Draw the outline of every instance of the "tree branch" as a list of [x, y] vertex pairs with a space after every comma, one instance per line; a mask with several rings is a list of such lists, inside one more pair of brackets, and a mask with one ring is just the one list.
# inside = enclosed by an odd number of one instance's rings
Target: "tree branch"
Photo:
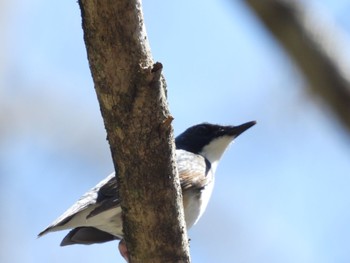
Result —
[[309, 10], [302, 1], [294, 0], [268, 0], [264, 1], [256, 0], [246, 0], [246, 1], [265, 25], [269, 29], [288, 52], [297, 64], [309, 82], [311, 90], [323, 98], [346, 128], [350, 131], [350, 67], [348, 62], [344, 60], [343, 52], [344, 48], [339, 41], [340, 33], [328, 23], [324, 21], [320, 15], [315, 13], [314, 10]]
[[101, 111], [104, 121], [116, 171], [123, 213], [123, 228], [131, 262], [189, 262], [188, 245], [185, 223], [183, 217], [182, 196], [174, 159], [174, 151], [173, 134], [171, 126], [171, 118], [167, 105], [165, 93], [165, 82], [161, 74], [162, 67], [160, 63], [153, 65], [144, 25], [140, 0], [99, 1], [95, 0], [79, 0], [83, 23], [84, 37], [90, 66]]

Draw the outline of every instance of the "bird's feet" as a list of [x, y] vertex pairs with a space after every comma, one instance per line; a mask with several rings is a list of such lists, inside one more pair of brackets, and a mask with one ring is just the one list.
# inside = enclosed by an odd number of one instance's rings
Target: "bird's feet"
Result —
[[126, 261], [127, 262], [129, 262], [129, 257], [128, 252], [125, 241], [126, 240], [122, 239], [121, 240], [119, 243], [118, 248], [121, 255]]

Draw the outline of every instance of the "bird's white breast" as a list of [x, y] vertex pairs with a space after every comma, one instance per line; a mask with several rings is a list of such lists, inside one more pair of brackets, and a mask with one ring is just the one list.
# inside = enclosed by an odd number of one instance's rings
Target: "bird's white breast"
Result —
[[185, 193], [184, 194], [184, 208], [185, 218], [187, 229], [189, 229], [198, 222], [198, 221], [201, 217], [205, 211], [211, 196], [213, 190], [214, 184], [214, 178], [212, 178], [211, 182], [204, 187], [199, 193], [194, 191], [189, 191]]

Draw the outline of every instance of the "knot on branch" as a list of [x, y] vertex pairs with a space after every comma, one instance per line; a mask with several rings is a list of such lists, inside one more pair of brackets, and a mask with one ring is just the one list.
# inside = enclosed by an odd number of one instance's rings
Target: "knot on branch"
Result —
[[151, 84], [155, 83], [159, 81], [160, 81], [161, 77], [161, 75], [163, 67], [162, 63], [158, 62], [156, 62], [153, 66], [151, 70], [152, 76]]

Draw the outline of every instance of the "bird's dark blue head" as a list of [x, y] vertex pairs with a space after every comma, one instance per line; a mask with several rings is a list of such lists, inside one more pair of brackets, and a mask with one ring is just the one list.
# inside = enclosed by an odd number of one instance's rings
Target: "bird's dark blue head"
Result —
[[[242, 133], [257, 123], [255, 121], [251, 121], [238, 126], [224, 126], [206, 123], [199, 124], [191, 127], [186, 130], [176, 138], [175, 142], [176, 144], [176, 148], [188, 151], [194, 153], [199, 154], [203, 152], [204, 148], [217, 139], [223, 137], [227, 137], [229, 141], [225, 147], [235, 138]], [[224, 148], [222, 152], [225, 150]]]

